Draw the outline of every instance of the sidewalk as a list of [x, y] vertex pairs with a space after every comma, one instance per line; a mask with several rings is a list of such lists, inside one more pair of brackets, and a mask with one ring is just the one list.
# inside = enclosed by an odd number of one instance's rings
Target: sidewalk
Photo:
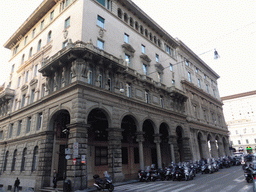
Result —
[[[118, 186], [130, 184], [135, 183], [140, 181], [138, 180], [128, 180], [130, 181], [119, 182], [113, 183], [115, 187]], [[74, 192], [93, 192], [97, 191], [96, 187], [92, 187], [84, 190], [78, 190]]]

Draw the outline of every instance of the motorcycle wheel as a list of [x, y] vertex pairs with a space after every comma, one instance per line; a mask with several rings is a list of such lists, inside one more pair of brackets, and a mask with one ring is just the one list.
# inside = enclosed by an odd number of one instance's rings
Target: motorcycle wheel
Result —
[[112, 184], [110, 184], [108, 190], [108, 191], [112, 192], [114, 189], [114, 185]]

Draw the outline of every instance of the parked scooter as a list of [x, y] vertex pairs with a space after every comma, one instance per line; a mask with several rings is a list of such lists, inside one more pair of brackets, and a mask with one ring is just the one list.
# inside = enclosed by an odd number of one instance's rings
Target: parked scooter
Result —
[[246, 166], [244, 170], [244, 175], [246, 180], [248, 183], [254, 181], [255, 178], [256, 180], [256, 162], [251, 162], [253, 163], [248, 164], [247, 168]]
[[174, 168], [173, 175], [173, 181], [178, 180], [179, 181], [183, 179], [184, 177], [185, 179], [184, 168], [179, 162], [179, 165]]
[[111, 192], [114, 190], [114, 185], [112, 183], [112, 178], [111, 180], [110, 176], [106, 170], [104, 173], [104, 179], [101, 179], [99, 175], [97, 174], [92, 177], [96, 180], [95, 181], [94, 186], [98, 189], [96, 190], [100, 190], [99, 191], [103, 189], [103, 190], [106, 189]]
[[142, 181], [140, 182], [145, 181], [150, 181], [150, 174], [149, 170], [150, 172], [150, 167], [148, 166], [144, 168], [146, 169], [144, 170], [140, 170], [138, 171], [138, 175], [139, 181]]

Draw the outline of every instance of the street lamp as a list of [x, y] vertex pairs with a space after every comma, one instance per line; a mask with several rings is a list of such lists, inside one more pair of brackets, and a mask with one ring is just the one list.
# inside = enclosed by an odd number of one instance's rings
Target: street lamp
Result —
[[65, 185], [66, 175], [66, 161], [67, 163], [66, 154], [66, 150], [68, 147], [68, 139], [69, 129], [66, 128], [63, 130], [62, 131], [66, 136], [65, 153], [65, 159], [64, 164], [63, 179], [63, 187]]

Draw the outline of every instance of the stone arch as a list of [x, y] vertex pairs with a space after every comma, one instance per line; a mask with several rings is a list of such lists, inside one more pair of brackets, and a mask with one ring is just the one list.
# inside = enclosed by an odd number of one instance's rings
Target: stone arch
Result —
[[111, 127], [113, 123], [112, 122], [111, 114], [109, 110], [106, 108], [102, 106], [100, 108], [99, 105], [94, 105], [96, 106], [93, 106], [87, 109], [87, 114], [86, 123], [89, 124], [88, 121], [88, 116], [92, 110], [93, 111], [94, 109], [98, 109], [102, 111], [106, 116], [109, 126]]
[[197, 139], [199, 150], [200, 159], [205, 158], [205, 156], [203, 150], [203, 135], [199, 130], [197, 134]]
[[54, 117], [55, 119], [57, 115], [62, 111], [67, 111], [69, 114], [70, 116], [70, 122], [71, 120], [71, 116], [70, 114], [72, 114], [71, 111], [71, 109], [66, 107], [63, 107], [59, 108], [53, 111], [50, 115], [48, 119], [49, 120], [47, 130], [53, 131], [53, 123]]
[[219, 158], [221, 155], [219, 143], [219, 136], [217, 135], [215, 135], [215, 143], [218, 156]]
[[161, 141], [160, 146], [161, 150], [162, 168], [164, 168], [166, 166], [171, 164], [171, 162], [175, 161], [172, 156], [171, 152], [170, 143], [170, 130], [169, 126], [166, 122], [162, 122], [159, 127], [160, 139]]
[[229, 145], [228, 141], [224, 135], [222, 138], [222, 140], [224, 151], [224, 155], [226, 156], [230, 154], [229, 151]]

